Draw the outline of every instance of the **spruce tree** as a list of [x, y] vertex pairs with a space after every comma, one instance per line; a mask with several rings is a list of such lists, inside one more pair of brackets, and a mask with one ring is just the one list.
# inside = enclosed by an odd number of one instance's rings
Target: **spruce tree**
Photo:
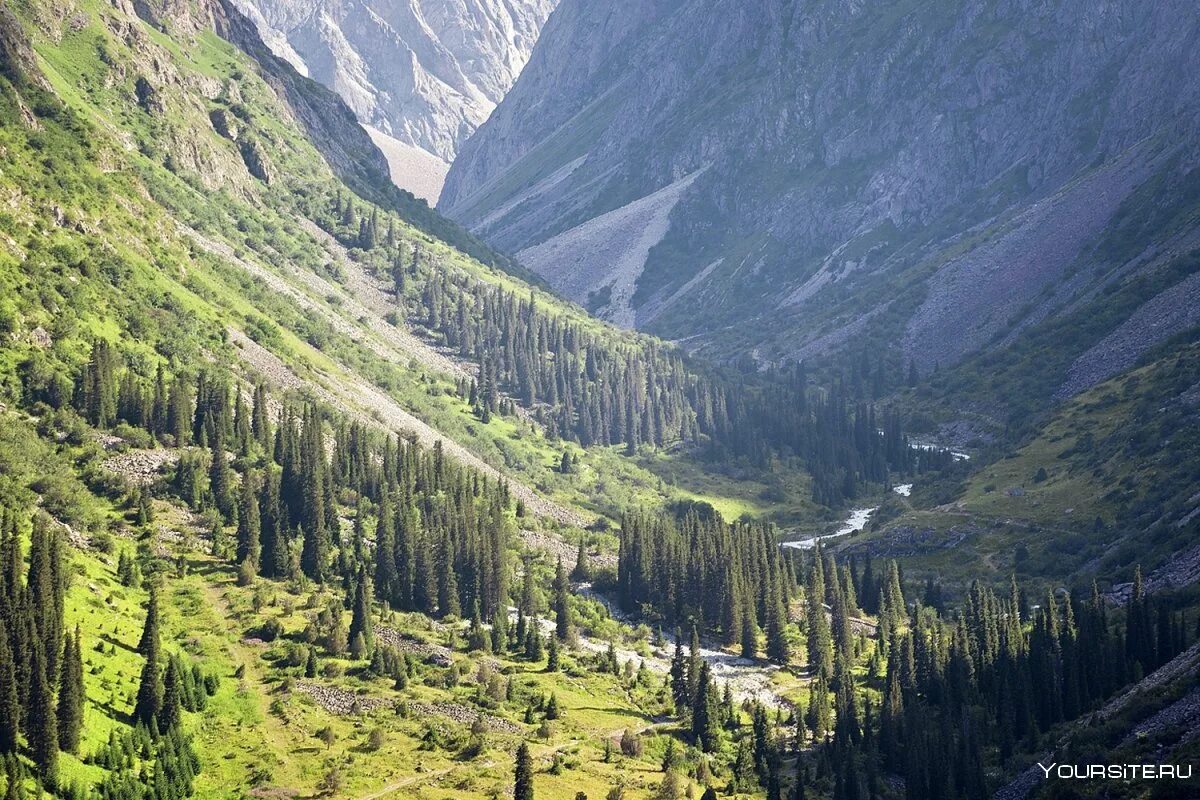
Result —
[[527, 743], [521, 742], [516, 753], [514, 771], [514, 791], [513, 800], [534, 800], [534, 791], [531, 759]]
[[31, 663], [30, 688], [25, 731], [33, 759], [38, 768], [39, 776], [44, 784], [52, 787], [56, 785], [59, 748], [57, 719], [54, 694], [47, 676], [47, 664], [40, 645], [33, 648]]
[[575, 566], [570, 577], [577, 581], [587, 581], [591, 580], [591, 569], [588, 555], [586, 537], [581, 536], [579, 542]]
[[807, 591], [808, 604], [807, 608], [808, 628], [808, 663], [810, 674], [829, 676], [832, 671], [832, 637], [829, 620], [824, 605], [825, 590], [823, 556], [819, 545], [813, 551], [813, 561], [809, 576]]
[[384, 489], [381, 497], [376, 526], [375, 549], [374, 585], [380, 596], [403, 608], [408, 607], [400, 597], [397, 572], [395, 527], [393, 518], [394, 514], [389, 490]]
[[149, 596], [146, 616], [142, 633], [136, 651], [146, 656], [152, 649], [157, 652], [159, 640], [159, 615], [158, 592], [157, 586], [152, 584], [149, 590]]
[[234, 512], [234, 506], [230, 470], [227, 464], [226, 444], [223, 426], [219, 424], [214, 424], [214, 435], [211, 448], [211, 457], [209, 473], [210, 491], [213, 499], [213, 503], [220, 512], [226, 523], [232, 522]]
[[680, 631], [676, 628], [675, 637], [675, 646], [669, 670], [669, 678], [677, 715], [681, 713], [690, 706], [690, 698], [687, 680], [687, 664], [683, 651]]
[[301, 570], [311, 579], [319, 583], [324, 581], [328, 567], [329, 551], [331, 546], [327, 515], [330, 510], [326, 508], [326, 467], [321, 421], [315, 410], [309, 409], [306, 413], [301, 448], [299, 487], [300, 526], [303, 532], [303, 544], [301, 556]]
[[262, 498], [259, 504], [261, 517], [260, 526], [261, 555], [260, 572], [263, 576], [270, 578], [280, 578], [287, 575], [291, 566], [288, 548], [288, 523], [285, 509], [282, 504], [281, 473], [275, 469], [268, 469], [263, 483]]
[[[0, 614], [0, 757], [16, 752], [18, 744], [20, 709], [18, 697], [17, 674], [12, 651], [9, 644], [9, 636], [3, 614]], [[0, 598], [0, 608], [4, 605], [3, 598]], [[4, 527], [0, 524], [0, 536]]]
[[508, 627], [506, 616], [503, 611], [498, 609], [492, 621], [490, 634], [492, 652], [502, 656], [506, 652], [508, 645]]
[[694, 704], [698, 691], [702, 661], [700, 651], [700, 639], [697, 625], [694, 621], [692, 626], [688, 660], [687, 665], [687, 706]]
[[162, 708], [162, 687], [158, 667], [159, 652], [158, 615], [157, 590], [152, 587], [146, 621], [138, 650], [144, 655], [146, 660], [141, 673], [134, 711], [134, 720], [143, 724], [148, 728], [156, 724]]
[[83, 708], [84, 694], [80, 628], [77, 626], [73, 638], [70, 634], [64, 637], [63, 655], [61, 659], [57, 714], [60, 749], [74, 754], [78, 749], [83, 720]]
[[790, 659], [790, 649], [786, 634], [787, 615], [786, 606], [777, 582], [767, 600], [767, 654], [772, 661], [785, 666]]
[[235, 562], [239, 564], [250, 562], [257, 569], [261, 559], [260, 551], [261, 545], [261, 515], [258, 499], [257, 479], [254, 473], [248, 471], [243, 478], [240, 489], [238, 520], [236, 535], [236, 543]]
[[570, 636], [571, 627], [570, 610], [568, 602], [568, 595], [569, 583], [560, 555], [558, 559], [553, 587], [554, 596], [555, 634], [560, 641], [567, 641]]
[[183, 698], [182, 679], [178, 658], [172, 657], [168, 661], [162, 683], [162, 694], [161, 705], [157, 718], [158, 730], [163, 734], [171, 731], [180, 724], [182, 717]]
[[374, 635], [371, 609], [373, 600], [371, 584], [365, 566], [359, 568], [355, 588], [349, 636], [352, 642], [356, 637], [361, 636], [364, 652], [370, 653], [374, 647]]
[[717, 747], [718, 717], [717, 691], [712, 683], [709, 664], [703, 661], [700, 670], [697, 691], [692, 712], [692, 729], [693, 741], [706, 753], [712, 753]]

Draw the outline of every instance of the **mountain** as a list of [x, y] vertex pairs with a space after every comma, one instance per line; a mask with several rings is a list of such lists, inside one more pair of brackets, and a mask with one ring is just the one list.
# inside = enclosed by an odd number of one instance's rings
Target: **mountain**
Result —
[[[491, 117], [462, 147], [446, 181], [439, 208], [536, 271], [564, 294], [613, 321], [686, 342], [689, 349], [727, 358], [749, 354], [762, 364], [881, 348], [921, 374], [1009, 346], [1028, 328], [1102, 301], [1107, 293], [1165, 271], [1173, 258], [1196, 248], [1200, 234], [1200, 84], [1199, 19], [1187, 1], [901, 2], [738, 3], [727, 0], [592, 3], [564, 0], [545, 28], [524, 73]], [[1106, 328], [1091, 331], [1082, 349], [1095, 348], [1054, 387], [1072, 394], [1130, 363], [1158, 340], [1200, 322], [1186, 272], [1141, 314], [1172, 320], [1156, 331], [1137, 321], [1137, 305]], [[1125, 324], [1137, 335], [1115, 334]]]
[[[1061, 797], [1065, 786], [1034, 767], [1077, 753], [1123, 766], [1193, 764], [1199, 755], [1200, 336], [1177, 297], [1191, 288], [1198, 256], [1181, 250], [1087, 303], [1031, 326], [1009, 346], [918, 376], [880, 347], [840, 360], [760, 370], [750, 359], [718, 366], [643, 332], [618, 329], [520, 277], [518, 266], [389, 181], [385, 160], [342, 98], [275, 55], [230, 0], [10, 0], [0, 5], [0, 797], [63, 800], [447, 797], [465, 800], [713, 797], [902, 800]], [[1009, 435], [953, 453], [920, 438], [1001, 393]], [[1080, 798], [1200, 797], [1196, 779], [1069, 781]], [[1168, 225], [1142, 208], [1110, 229], [1112, 252]], [[705, 171], [624, 214], [624, 231], [694, 187]], [[1178, 331], [1139, 355], [1139, 329]]]
[[314, 3], [291, 0], [237, 0], [237, 7], [254, 22], [267, 46], [302, 73], [339, 93], [389, 159], [396, 183], [435, 204], [444, 176], [460, 145], [488, 116], [519, 75], [554, 4], [554, 0], [328, 0]]

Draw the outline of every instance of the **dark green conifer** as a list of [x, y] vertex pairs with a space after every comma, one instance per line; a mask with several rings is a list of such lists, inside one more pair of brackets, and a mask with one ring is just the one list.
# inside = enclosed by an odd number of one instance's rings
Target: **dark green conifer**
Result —
[[514, 793], [513, 800], [534, 800], [534, 792], [532, 766], [531, 758], [527, 744], [523, 741], [519, 746], [515, 756], [514, 779]]
[[261, 557], [261, 513], [258, 501], [258, 479], [254, 472], [247, 472], [243, 477], [239, 493], [238, 521], [236, 535], [235, 562], [239, 564], [250, 562], [257, 570]]
[[372, 586], [368, 575], [365, 566], [361, 566], [357, 577], [352, 608], [352, 616], [349, 633], [352, 642], [356, 636], [361, 636], [364, 652], [369, 653], [374, 647], [374, 632], [371, 611], [373, 600]]
[[78, 749], [83, 721], [84, 688], [80, 630], [77, 625], [74, 636], [65, 635], [60, 670], [57, 715], [59, 747], [66, 752], [75, 753]]
[[[16, 752], [18, 745], [20, 710], [18, 692], [16, 667], [9, 641], [9, 635], [3, 614], [0, 614], [0, 757]], [[3, 526], [0, 524], [0, 536], [3, 536]], [[3, 598], [0, 598], [0, 608], [4, 605]]]
[[31, 665], [29, 703], [26, 713], [25, 731], [32, 757], [38, 769], [39, 776], [43, 784], [53, 787], [57, 785], [57, 771], [59, 748], [55, 698], [47, 674], [47, 665], [40, 645], [34, 647], [31, 656]]
[[570, 609], [568, 601], [569, 582], [560, 556], [557, 562], [556, 573], [552, 587], [554, 595], [555, 633], [559, 641], [567, 641], [571, 634], [571, 626]]

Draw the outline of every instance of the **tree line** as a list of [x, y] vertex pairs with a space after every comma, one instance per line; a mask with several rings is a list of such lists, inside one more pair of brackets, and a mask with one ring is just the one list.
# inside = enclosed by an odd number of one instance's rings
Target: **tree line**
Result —
[[[30, 514], [6, 504], [0, 508], [0, 750], [9, 786], [24, 779], [24, 768], [17, 758], [22, 740], [41, 784], [52, 789], [58, 784], [58, 758], [60, 751], [76, 752], [79, 747], [85, 701], [80, 632], [64, 630], [64, 600], [69, 578], [61, 535], [44, 513]], [[22, 546], [27, 527], [30, 543], [27, 566]]]
[[[900, 776], [910, 800], [966, 800], [991, 795], [998, 772], [1016, 755], [1038, 751], [1045, 733], [1094, 709], [1121, 690], [1182, 652], [1190, 642], [1183, 614], [1144, 592], [1139, 569], [1128, 601], [1121, 610], [1106, 604], [1094, 584], [1089, 592], [1050, 592], [1034, 606], [1013, 580], [1006, 595], [975, 583], [956, 608], [947, 611], [924, 603], [931, 598], [945, 606], [935, 586], [927, 582], [922, 600], [910, 591], [898, 565], [835, 559], [821, 549], [783, 553], [763, 526], [727, 523], [691, 510], [681, 518], [629, 516], [623, 526], [616, 592], [623, 607], [691, 626], [691, 646], [683, 647], [678, 629], [670, 674], [672, 696], [697, 748], [706, 753], [719, 751], [728, 714], [699, 653], [701, 632], [706, 630], [749, 657], [765, 657], [807, 672], [811, 682], [807, 705], [795, 709], [787, 720], [752, 707], [752, 735], [735, 741], [728, 791], [766, 790], [768, 798], [828, 796], [836, 800], [869, 800], [890, 796], [889, 776]], [[782, 764], [795, 757], [794, 774], [782, 775]]]
[[[528, 409], [549, 434], [584, 445], [622, 446], [631, 454], [644, 444], [660, 448], [682, 444], [715, 460], [744, 459], [761, 467], [777, 456], [798, 458], [814, 478], [813, 498], [819, 503], [836, 506], [857, 495], [865, 484], [884, 484], [890, 475], [944, 467], [948, 454], [911, 447], [895, 411], [874, 407], [875, 394], [865, 393], [859, 363], [825, 392], [814, 388], [802, 363], [762, 371], [747, 370], [730, 375], [690, 363], [679, 350], [647, 338], [623, 339], [571, 320], [538, 302], [535, 290], [525, 295], [481, 280], [439, 261], [428, 247], [401, 238], [392, 222], [382, 231], [378, 212], [360, 213], [352, 199], [339, 195], [329, 199], [330, 206], [311, 209], [320, 223], [362, 261], [390, 278], [397, 305], [397, 315], [478, 366], [476, 378], [461, 383], [460, 392], [484, 422], [496, 413], [513, 413], [514, 402]], [[875, 365], [876, 381], [884, 368]]]

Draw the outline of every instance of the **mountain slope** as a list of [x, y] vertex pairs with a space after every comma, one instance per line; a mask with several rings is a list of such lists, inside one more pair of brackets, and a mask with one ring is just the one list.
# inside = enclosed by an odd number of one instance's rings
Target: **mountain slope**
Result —
[[[262, 37], [275, 54], [291, 63], [299, 71], [339, 93], [385, 151], [394, 150], [393, 174], [398, 184], [435, 204], [445, 172], [462, 142], [486, 119], [520, 73], [553, 6], [553, 0], [521, 0], [517, 3], [485, 0], [361, 0], [350, 2], [297, 3], [290, 0], [238, 0], [238, 6], [256, 25]], [[403, 145], [422, 150], [434, 160], [413, 152]]]
[[[720, 0], [595, 5], [567, 0], [550, 20], [525, 72], [489, 121], [465, 144], [447, 179], [441, 208], [501, 248], [519, 254], [569, 296], [606, 314], [718, 355], [749, 353], [769, 363], [883, 342], [904, 364], [913, 359], [922, 372], [1013, 341], [1019, 331], [1147, 268], [1155, 253], [1194, 248], [1200, 95], [1195, 47], [1200, 21], [1186, 2], [1025, 3], [966, 0], [949, 4], [910, 1], [898, 5], [770, 2], [753, 8]], [[635, 291], [617, 291], [589, 234], [591, 222], [694, 176], [669, 211], [669, 226], [655, 229], [648, 214], [639, 233], [655, 245], [631, 273]], [[1111, 247], [1115, 227], [1124, 228], [1121, 246]]]

